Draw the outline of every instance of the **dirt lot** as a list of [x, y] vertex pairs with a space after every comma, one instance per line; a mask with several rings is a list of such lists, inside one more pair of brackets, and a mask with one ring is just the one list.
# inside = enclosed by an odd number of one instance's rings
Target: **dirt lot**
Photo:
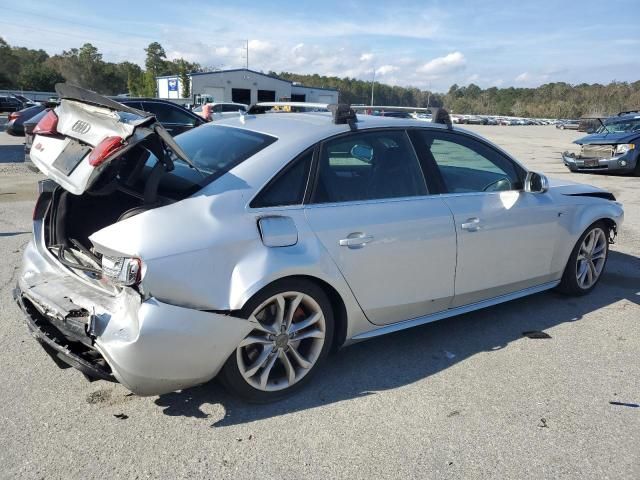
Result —
[[[609, 189], [626, 207], [626, 221], [601, 283], [591, 295], [578, 299], [545, 293], [349, 347], [332, 356], [325, 369], [306, 390], [285, 402], [264, 406], [250, 406], [231, 398], [215, 383], [186, 391], [150, 398], [131, 397], [123, 387], [102, 382], [89, 383], [75, 370], [59, 370], [28, 334], [19, 311], [10, 299], [22, 250], [29, 237], [31, 212], [37, 176], [15, 162], [20, 143], [0, 132], [0, 291], [3, 304], [0, 320], [0, 478], [357, 478], [547, 478], [640, 479], [640, 409], [611, 403], [640, 404], [640, 178], [569, 174], [558, 157], [581, 134], [543, 126], [521, 127], [471, 126], [512, 153], [532, 169]], [[521, 332], [542, 329], [551, 339], [526, 339]]]

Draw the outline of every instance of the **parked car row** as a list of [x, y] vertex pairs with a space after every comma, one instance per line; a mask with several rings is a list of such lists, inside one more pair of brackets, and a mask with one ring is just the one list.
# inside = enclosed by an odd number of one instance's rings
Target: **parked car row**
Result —
[[453, 123], [460, 124], [498, 125], [512, 126], [517, 125], [550, 125], [555, 124], [558, 120], [550, 119], [543, 119], [525, 118], [509, 117], [490, 115], [467, 115], [455, 114], [451, 116]]

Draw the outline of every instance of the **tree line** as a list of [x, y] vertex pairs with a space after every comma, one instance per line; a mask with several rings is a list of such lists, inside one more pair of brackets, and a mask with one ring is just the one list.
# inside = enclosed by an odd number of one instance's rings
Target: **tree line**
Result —
[[[640, 80], [632, 83], [613, 81], [607, 85], [597, 84], [586, 84], [572, 85], [562, 82], [548, 83], [535, 88], [504, 88], [492, 87], [483, 89], [472, 83], [467, 86], [452, 85], [446, 93], [437, 93], [412, 87], [391, 86], [376, 82], [374, 86], [374, 104], [425, 107], [446, 107], [451, 113], [468, 114], [480, 114], [548, 118], [578, 118], [584, 115], [601, 116], [618, 113], [625, 110], [640, 109]], [[307, 85], [337, 89], [340, 93], [340, 101], [353, 104], [370, 104], [372, 83], [358, 79], [296, 74], [288, 72], [272, 73], [282, 78]]]
[[127, 61], [116, 63], [105, 61], [97, 48], [90, 43], [51, 56], [45, 51], [12, 46], [0, 37], [0, 89], [11, 89], [45, 91], [53, 91], [56, 83], [66, 81], [105, 95], [115, 95], [125, 93], [135, 96], [154, 97], [156, 93], [156, 76], [177, 74], [182, 78], [183, 91], [181, 92], [184, 97], [190, 97], [189, 84], [187, 80], [187, 73], [202, 71], [202, 67], [198, 64], [181, 59], [168, 60], [164, 48], [157, 42], [151, 42], [145, 50], [146, 56], [144, 68], [134, 63]]
[[[607, 85], [586, 83], [575, 85], [562, 82], [548, 83], [535, 88], [493, 87], [483, 89], [473, 83], [466, 86], [452, 85], [446, 93], [439, 93], [412, 87], [392, 86], [377, 82], [374, 86], [374, 104], [425, 107], [445, 107], [453, 113], [507, 115], [527, 117], [575, 118], [585, 115], [604, 115], [640, 108], [640, 80], [632, 83], [614, 81]], [[163, 47], [157, 41], [147, 45], [144, 68], [129, 61], [115, 63], [105, 61], [97, 48], [89, 43], [51, 56], [45, 51], [12, 46], [0, 37], [0, 89], [52, 91], [56, 83], [66, 81], [105, 95], [128, 93], [133, 96], [155, 97], [156, 93], [156, 76], [176, 75], [182, 79], [182, 98], [190, 97], [188, 73], [212, 70], [181, 58], [169, 60]], [[338, 89], [341, 102], [355, 104], [370, 104], [372, 82], [346, 77], [295, 74], [290, 72], [267, 72], [281, 78], [311, 86]]]

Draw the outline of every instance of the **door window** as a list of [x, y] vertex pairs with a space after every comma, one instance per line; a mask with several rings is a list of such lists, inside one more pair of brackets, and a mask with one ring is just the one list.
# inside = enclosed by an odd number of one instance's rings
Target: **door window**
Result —
[[521, 189], [523, 172], [519, 166], [498, 152], [480, 142], [466, 136], [436, 132], [423, 131], [418, 133], [417, 137], [418, 143], [417, 147], [426, 158], [427, 162], [434, 162], [437, 166], [446, 190], [451, 193], [484, 192], [515, 190]]
[[417, 159], [405, 132], [401, 130], [390, 130], [351, 134], [328, 141], [323, 145], [312, 203], [323, 203], [357, 201], [427, 195], [427, 188]]

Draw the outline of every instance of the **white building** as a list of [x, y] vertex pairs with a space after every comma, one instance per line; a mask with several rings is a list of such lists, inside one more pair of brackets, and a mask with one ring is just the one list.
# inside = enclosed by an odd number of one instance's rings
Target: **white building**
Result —
[[[212, 72], [194, 73], [188, 75], [190, 83], [192, 99], [197, 95], [207, 95], [213, 98], [213, 102], [231, 102], [242, 103], [250, 105], [259, 102], [278, 101], [285, 100], [324, 103], [338, 103], [338, 91], [334, 89], [329, 89], [317, 87], [308, 87], [266, 74], [247, 69], [235, 69]], [[176, 74], [171, 76], [156, 77], [158, 97], [164, 99], [181, 99], [182, 87], [180, 79]]]

